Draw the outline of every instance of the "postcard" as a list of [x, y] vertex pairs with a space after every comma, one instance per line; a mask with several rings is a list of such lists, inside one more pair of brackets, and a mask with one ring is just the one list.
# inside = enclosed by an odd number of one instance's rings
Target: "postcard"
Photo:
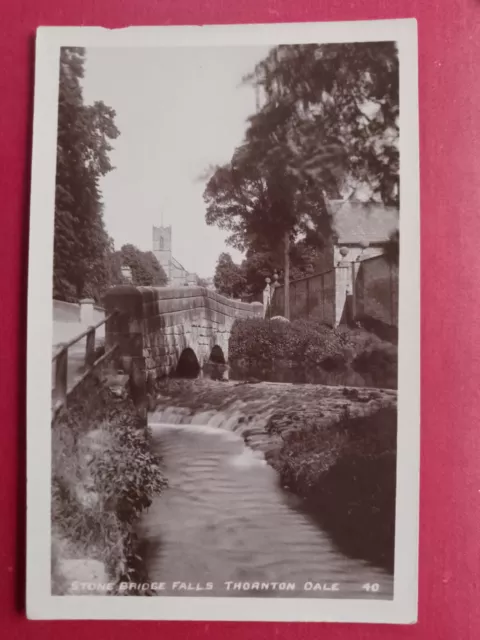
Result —
[[417, 35], [415, 19], [364, 22], [127, 28], [112, 31], [98, 27], [42, 27], [37, 31], [29, 270], [28, 341], [28, 450], [27, 615], [34, 619], [127, 619], [374, 622], [405, 624], [416, 622], [419, 498], [420, 372], [420, 266]]

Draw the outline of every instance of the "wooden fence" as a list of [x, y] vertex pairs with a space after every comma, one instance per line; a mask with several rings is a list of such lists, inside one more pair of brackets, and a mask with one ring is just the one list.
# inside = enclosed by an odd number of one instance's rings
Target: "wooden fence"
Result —
[[[335, 326], [336, 320], [335, 269], [290, 282], [290, 320], [302, 318], [314, 318], [322, 322]], [[285, 298], [284, 285], [276, 288], [273, 296], [271, 314], [272, 316], [284, 314], [284, 302]]]
[[[294, 320], [299, 318], [314, 319], [332, 326], [357, 322], [394, 328], [398, 328], [398, 266], [387, 260], [383, 254], [357, 262], [345, 262], [330, 270], [290, 282], [290, 319]], [[271, 305], [270, 316], [284, 315], [284, 285], [275, 289]]]
[[[93, 372], [109, 362], [118, 350], [118, 345], [114, 344], [100, 355], [98, 353], [98, 345], [96, 339], [98, 329], [107, 324], [118, 312], [114, 312], [93, 326], [89, 327], [67, 343], [61, 345], [52, 358], [53, 377], [52, 384], [52, 407], [54, 414], [63, 406], [67, 404], [68, 396], [84, 382]], [[69, 365], [69, 355], [85, 338], [85, 348], [82, 357], [78, 358], [78, 354], [75, 354], [74, 371]]]
[[398, 297], [399, 275], [398, 265], [387, 260], [385, 256], [381, 255], [360, 261], [356, 276], [354, 290], [355, 302], [355, 315], [356, 319], [367, 322], [372, 321], [393, 327], [398, 327]]

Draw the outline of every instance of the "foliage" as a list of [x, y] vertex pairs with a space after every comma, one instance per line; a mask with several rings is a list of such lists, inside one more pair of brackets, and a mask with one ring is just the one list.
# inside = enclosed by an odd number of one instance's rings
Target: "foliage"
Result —
[[246, 283], [242, 268], [234, 263], [230, 254], [226, 253], [221, 253], [216, 266], [214, 277], [214, 284], [217, 291], [226, 296], [233, 298], [237, 298], [243, 295], [245, 291], [245, 287]]
[[330, 199], [356, 195], [398, 205], [398, 177], [399, 169], [398, 146], [398, 61], [395, 43], [381, 43], [365, 43], [280, 46], [273, 49], [245, 81], [253, 83], [264, 96], [263, 106], [250, 119], [243, 144], [235, 150], [229, 163], [215, 168], [206, 186], [204, 197], [207, 206], [206, 222], [229, 232], [228, 243], [240, 250], [271, 255], [274, 263], [284, 263], [287, 279], [292, 249], [299, 241], [321, 250], [332, 238]]
[[88, 295], [98, 299], [109, 283], [109, 260], [113, 250], [112, 242], [105, 229], [99, 180], [113, 169], [109, 159], [110, 142], [120, 134], [114, 123], [115, 111], [100, 101], [91, 105], [84, 104], [81, 82], [84, 73], [85, 51], [79, 48], [61, 48], [60, 63], [56, 184], [53, 296], [65, 300], [77, 300]]
[[[284, 131], [284, 145], [278, 135], [278, 126], [272, 130], [273, 155], [284, 160], [284, 166], [306, 184], [311, 180], [343, 188], [367, 187], [369, 197], [381, 199], [385, 204], [398, 204], [399, 156], [398, 152], [399, 72], [397, 47], [394, 42], [350, 43], [334, 44], [284, 45], [274, 48], [245, 80], [253, 83], [265, 96], [265, 106], [252, 120], [252, 125], [261, 127], [269, 115], [271, 120], [275, 117]], [[324, 156], [329, 144], [342, 149], [341, 155], [331, 154], [332, 164], [325, 166]]]
[[[244, 258], [240, 264], [235, 264], [228, 253], [221, 254], [217, 263], [215, 285], [218, 291], [230, 297], [240, 298], [253, 296], [257, 296], [265, 289], [267, 277], [272, 278], [274, 271], [278, 273], [280, 283], [283, 279], [284, 272], [280, 267], [282, 259], [277, 252], [267, 251], [256, 251], [248, 250]], [[309, 275], [321, 269], [322, 253], [300, 240], [291, 249], [291, 269], [290, 273], [293, 280]]]
[[294, 360], [300, 362], [308, 361], [321, 363], [325, 357], [337, 355], [348, 357], [345, 351], [346, 342], [343, 334], [317, 322], [299, 320], [291, 322], [272, 321], [254, 318], [236, 321], [233, 328], [229, 348], [230, 358], [254, 358], [268, 362], [274, 359]]
[[208, 225], [216, 225], [230, 233], [228, 240], [229, 244], [242, 251], [271, 252], [282, 265], [285, 234], [288, 233], [292, 243], [299, 239], [314, 243], [318, 248], [322, 248], [330, 232], [327, 211], [323, 197], [318, 194], [316, 200], [308, 190], [293, 189], [288, 178], [284, 176], [279, 166], [262, 168], [261, 154], [255, 145], [250, 146], [246, 144], [235, 152], [230, 164], [218, 168], [208, 182], [203, 195], [207, 205], [206, 220]]
[[386, 342], [379, 342], [365, 346], [355, 357], [352, 363], [352, 368], [362, 374], [372, 371], [374, 372], [379, 385], [387, 387], [395, 387], [397, 379], [397, 349], [393, 344]]
[[352, 416], [347, 409], [337, 421], [323, 422], [319, 413], [297, 412], [280, 412], [273, 415], [266, 429], [273, 434], [281, 434], [283, 442], [281, 450], [269, 456], [269, 461], [280, 474], [282, 483], [303, 498], [336, 542], [346, 553], [370, 561], [393, 573], [395, 519], [396, 459], [397, 410], [395, 406], [386, 406], [359, 416]]
[[298, 320], [287, 322], [254, 318], [236, 321], [233, 326], [229, 346], [229, 357], [233, 376], [246, 377], [250, 376], [271, 381], [304, 382], [327, 384], [346, 384], [358, 386], [376, 386], [395, 389], [397, 380], [397, 347], [363, 330], [334, 329], [315, 321]]
[[52, 429], [52, 526], [76, 551], [77, 556], [92, 558], [103, 561], [113, 582], [128, 573], [134, 551], [134, 523], [142, 511], [150, 505], [152, 498], [166, 486], [157, 457], [150, 451], [150, 433], [141, 427], [134, 408], [129, 400], [114, 398], [107, 388], [101, 386], [88, 392], [90, 404], [87, 412], [81, 398], [61, 414]]
[[[241, 264], [245, 279], [245, 295], [258, 295], [265, 287], [267, 277], [272, 278], [274, 272], [278, 272], [280, 284], [284, 278], [284, 272], [281, 267], [283, 258], [279, 255], [278, 251], [256, 251], [248, 250], [244, 259]], [[323, 270], [324, 258], [323, 252], [301, 239], [290, 247], [290, 277], [292, 281], [317, 272]]]
[[122, 246], [118, 254], [118, 258], [121, 262], [121, 266], [129, 266], [132, 272], [132, 281], [135, 286], [165, 286], [167, 283], [167, 277], [162, 267], [153, 253], [149, 251], [146, 252], [142, 251], [132, 244], [127, 244]]

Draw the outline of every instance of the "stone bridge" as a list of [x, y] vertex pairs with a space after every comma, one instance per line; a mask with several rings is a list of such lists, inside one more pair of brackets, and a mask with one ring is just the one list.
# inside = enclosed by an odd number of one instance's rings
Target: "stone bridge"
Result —
[[141, 386], [150, 384], [161, 377], [197, 368], [198, 374], [209, 361], [228, 363], [228, 344], [232, 325], [237, 318], [263, 317], [263, 305], [257, 302], [245, 303], [232, 300], [204, 287], [137, 287], [130, 285], [122, 285], [109, 290], [104, 299], [106, 316], [118, 311], [107, 323], [105, 339], [107, 349], [118, 343], [122, 368]]

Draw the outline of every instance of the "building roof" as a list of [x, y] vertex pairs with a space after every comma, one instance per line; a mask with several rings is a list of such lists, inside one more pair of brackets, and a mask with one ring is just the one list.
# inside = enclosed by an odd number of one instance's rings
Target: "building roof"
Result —
[[373, 202], [363, 202], [351, 200], [345, 201], [333, 201], [328, 204], [333, 218], [333, 229], [338, 239], [336, 244], [357, 244], [363, 242], [371, 244], [387, 242], [399, 226], [399, 210], [395, 207]]
[[171, 260], [172, 264], [178, 269], [179, 269], [185, 272], [186, 274], [186, 270], [172, 255]]

